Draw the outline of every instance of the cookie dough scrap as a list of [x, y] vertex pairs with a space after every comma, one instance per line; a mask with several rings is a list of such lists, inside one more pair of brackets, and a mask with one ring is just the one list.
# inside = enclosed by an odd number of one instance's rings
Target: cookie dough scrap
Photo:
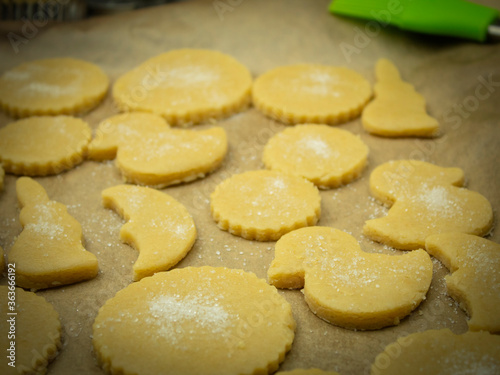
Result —
[[494, 375], [499, 373], [500, 367], [500, 337], [486, 332], [468, 332], [457, 336], [448, 329], [441, 329], [414, 333], [404, 337], [400, 337], [397, 341], [388, 345], [383, 352], [378, 355], [371, 367], [371, 375], [427, 374], [431, 375], [456, 374], [475, 374]]
[[268, 271], [269, 283], [279, 288], [303, 288], [304, 297], [311, 310], [319, 317], [330, 323], [349, 329], [371, 330], [399, 324], [400, 320], [416, 308], [425, 297], [431, 283], [433, 266], [429, 255], [422, 249], [399, 256], [362, 252], [357, 240], [350, 235], [337, 229], [325, 227], [310, 227], [296, 230], [285, 235], [275, 244], [275, 258], [272, 262]]
[[96, 160], [112, 159], [116, 157], [115, 162], [127, 182], [159, 188], [202, 178], [220, 166], [227, 152], [228, 146], [226, 131], [220, 127], [214, 127], [204, 130], [171, 129], [161, 117], [153, 114], [130, 113], [111, 117], [100, 124], [97, 130], [96, 136], [89, 146], [89, 158]]
[[184, 127], [226, 117], [243, 110], [250, 102], [250, 95], [252, 79], [248, 69], [232, 57], [216, 51], [196, 49], [179, 49], [164, 53], [150, 59], [119, 78], [113, 88], [113, 97], [118, 106], [125, 111], [141, 111], [154, 113], [163, 116], [171, 125]]
[[422, 95], [416, 92], [414, 86], [401, 80], [399, 72], [392, 62], [386, 59], [381, 59], [377, 62], [376, 69], [376, 74], [377, 82], [374, 87], [375, 99], [364, 108], [362, 115], [362, 123], [365, 130], [370, 133], [387, 137], [406, 137], [410, 136], [429, 137], [437, 136], [439, 129], [439, 124], [437, 120], [426, 113], [426, 102]]
[[93, 326], [93, 344], [98, 360], [107, 372], [128, 375], [155, 375], [159, 374], [196, 375], [266, 374], [275, 372], [293, 343], [295, 326], [290, 304], [271, 286], [251, 273], [227, 268], [206, 267], [189, 267], [160, 273], [132, 284], [120, 291], [100, 309]]
[[42, 289], [75, 283], [96, 277], [98, 272], [98, 263], [95, 255], [85, 250], [82, 244], [83, 236], [81, 226], [74, 218], [67, 213], [67, 209], [63, 204], [49, 200], [46, 192], [39, 183], [28, 177], [22, 177], [17, 180], [16, 187], [18, 199], [22, 209], [20, 213], [20, 220], [23, 230], [8, 253], [8, 262], [16, 264], [16, 284], [22, 288]]
[[157, 272], [168, 270], [177, 264], [191, 249], [196, 239], [197, 233], [193, 219], [185, 207], [171, 196], [151, 188], [126, 185], [119, 185], [107, 189], [102, 192], [103, 206], [115, 210], [128, 222], [121, 229], [119, 238], [139, 251], [139, 257], [133, 266], [134, 282], [146, 276], [150, 276]]
[[211, 213], [219, 228], [246, 239], [262, 241], [273, 241], [279, 239], [282, 235], [295, 229], [316, 224], [319, 219], [321, 211], [320, 197], [318, 189], [310, 182], [300, 177], [275, 171], [257, 170], [234, 175], [217, 186], [211, 196]]
[[[58, 314], [52, 306], [42, 297], [19, 288], [12, 290], [6, 286], [0, 286], [0, 297], [2, 301], [0, 305], [0, 312], [3, 317], [0, 321], [0, 344], [6, 353], [0, 364], [0, 372], [5, 375], [34, 374], [45, 374], [49, 363], [56, 357], [61, 346], [61, 325]], [[9, 350], [12, 345], [11, 341], [14, 341], [13, 352]], [[15, 367], [9, 366], [11, 362]], [[11, 313], [16, 315], [7, 315]]]
[[310, 368], [312, 369], [297, 369], [290, 371], [281, 371], [274, 374], [276, 375], [339, 375], [339, 373], [332, 371], [325, 371], [320, 369], [314, 368]]
[[263, 74], [255, 80], [252, 90], [252, 97], [255, 107], [267, 116], [287, 124], [318, 123], [334, 125], [348, 121], [358, 116], [373, 94], [369, 82], [356, 72], [348, 68], [311, 64], [300, 64], [296, 65], [278, 67]]
[[9, 124], [0, 130], [0, 160], [6, 172], [18, 175], [43, 176], [57, 174], [70, 169], [79, 164], [83, 161], [91, 138], [91, 130], [87, 123], [80, 119], [68, 116], [40, 116], [19, 120]]
[[367, 163], [368, 148], [362, 140], [350, 132], [325, 125], [305, 124], [289, 128], [273, 136], [264, 147], [263, 156], [263, 163], [269, 169], [275, 170], [304, 177], [322, 189], [334, 188], [350, 182], [360, 176]]
[[426, 240], [426, 248], [429, 254], [437, 258], [451, 271], [451, 275], [445, 276], [448, 292], [470, 316], [468, 323], [470, 330], [475, 331], [485, 330], [495, 333], [500, 333], [500, 245], [480, 237], [456, 232], [428, 236]]
[[3, 73], [0, 77], [0, 107], [8, 114], [14, 117], [23, 117], [39, 115], [49, 115], [72, 114], [88, 111], [96, 106], [105, 96], [109, 87], [109, 79], [97, 65], [82, 60], [70, 58], [54, 58], [28, 62], [15, 67]]
[[485, 197], [478, 193], [460, 187], [463, 183], [463, 172], [457, 168], [442, 168], [429, 163], [412, 160], [401, 160], [388, 162], [377, 167], [370, 176], [370, 188], [373, 195], [378, 199], [387, 204], [392, 205], [385, 217], [366, 221], [363, 231], [365, 235], [371, 239], [399, 249], [410, 250], [424, 247], [426, 238], [431, 235], [447, 232], [459, 232], [483, 236], [489, 232], [493, 224], [493, 213], [491, 205]]

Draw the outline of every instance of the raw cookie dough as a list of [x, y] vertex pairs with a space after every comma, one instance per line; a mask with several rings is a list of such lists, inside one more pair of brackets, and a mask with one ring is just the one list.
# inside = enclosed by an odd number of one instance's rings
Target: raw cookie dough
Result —
[[425, 247], [425, 240], [429, 235], [454, 231], [482, 236], [489, 232], [493, 224], [493, 214], [491, 205], [487, 199], [480, 194], [460, 187], [463, 183], [463, 172], [457, 168], [443, 168], [424, 162], [413, 160], [402, 160], [388, 162], [377, 167], [370, 176], [370, 187], [372, 194], [383, 202], [392, 206], [385, 217], [366, 221], [363, 231], [365, 235], [371, 239], [399, 249], [410, 250]]
[[[61, 346], [61, 326], [58, 314], [52, 306], [42, 297], [19, 288], [15, 288], [15, 298], [8, 286], [0, 286], [0, 313], [2, 317], [0, 321], [0, 344], [3, 349], [2, 358], [0, 362], [0, 373], [4, 375], [35, 374], [46, 374], [48, 363], [56, 357]], [[10, 351], [11, 341], [15, 341], [15, 367], [7, 365], [12, 361]], [[13, 333], [16, 337], [8, 337]], [[7, 315], [11, 313], [17, 315]], [[9, 322], [11, 318], [15, 319]]]
[[139, 138], [143, 137], [143, 133], [152, 134], [159, 133], [170, 128], [164, 118], [154, 114], [135, 112], [120, 114], [110, 117], [104, 120], [99, 124], [94, 137], [90, 143], [88, 149], [88, 159], [101, 161], [115, 159], [119, 145], [125, 142], [136, 142]]
[[337, 229], [325, 227], [311, 227], [300, 229], [284, 235], [275, 245], [275, 257], [268, 271], [269, 283], [279, 288], [303, 288], [304, 297], [311, 310], [318, 316], [328, 322], [348, 329], [377, 329], [392, 325], [396, 325], [425, 299], [432, 277], [432, 262], [428, 254], [423, 250], [419, 250], [399, 256], [363, 252], [357, 241], [350, 235]]
[[439, 128], [439, 124], [437, 120], [426, 113], [426, 103], [424, 98], [420, 94], [416, 92], [414, 86], [401, 80], [399, 71], [388, 59], [381, 59], [377, 62], [376, 69], [377, 84], [374, 87], [375, 99], [364, 108], [362, 115], [362, 123], [365, 130], [373, 134], [389, 137], [395, 137], [418, 136], [427, 137], [437, 135]]
[[249, 104], [252, 79], [248, 69], [232, 57], [216, 51], [196, 49], [179, 49], [164, 53], [150, 59], [119, 78], [113, 88], [113, 96], [118, 106], [125, 111], [141, 111], [155, 113], [164, 117], [171, 125], [183, 127], [229, 116], [242, 110]]
[[320, 369], [315, 368], [312, 368], [308, 369], [297, 369], [290, 371], [281, 371], [274, 374], [276, 375], [340, 375], [336, 372], [330, 371], [324, 371]]
[[93, 326], [93, 345], [99, 361], [107, 372], [141, 375], [173, 374], [178, 375], [206, 375], [267, 374], [275, 371], [291, 347], [294, 336], [295, 323], [289, 303], [279, 295], [276, 289], [254, 275], [241, 270], [207, 267], [189, 267], [160, 273], [132, 284], [120, 291], [100, 309]]
[[87, 123], [80, 119], [68, 116], [43, 116], [24, 119], [11, 123], [0, 130], [0, 159], [6, 172], [19, 175], [40, 176], [55, 174], [68, 170], [79, 164], [83, 161], [91, 136], [91, 130]]
[[428, 236], [426, 240], [426, 248], [429, 254], [437, 258], [451, 271], [451, 275], [445, 277], [448, 293], [459, 302], [461, 307], [466, 310], [471, 318], [468, 322], [469, 329], [473, 331], [485, 330], [495, 333], [500, 333], [500, 245], [480, 237], [454, 232]]
[[315, 225], [319, 219], [321, 211], [319, 191], [312, 183], [300, 177], [286, 174], [275, 171], [257, 170], [234, 175], [219, 184], [211, 195], [211, 210], [213, 218], [221, 229], [250, 240], [267, 241], [273, 241], [278, 239], [284, 234], [298, 228], [310, 225]]
[[272, 137], [265, 146], [263, 153], [263, 162], [267, 168], [304, 177], [320, 188], [326, 189], [336, 187], [350, 182], [359, 176], [367, 164], [368, 148], [360, 138], [347, 131], [330, 127], [326, 125], [306, 124], [286, 129]]
[[92, 63], [72, 58], [54, 58], [27, 62], [4, 72], [0, 78], [0, 107], [11, 116], [18, 117], [24, 117], [38, 115], [53, 115], [78, 113], [92, 109], [103, 99], [107, 92], [109, 85], [109, 79], [99, 67]]
[[50, 201], [44, 189], [39, 183], [28, 177], [22, 177], [17, 180], [16, 186], [18, 199], [22, 209], [20, 213], [20, 220], [23, 230], [8, 253], [8, 262], [16, 264], [16, 285], [25, 288], [42, 289], [75, 283], [96, 277], [98, 272], [98, 263], [95, 255], [85, 250], [82, 244], [82, 232], [81, 225], [71, 216], [67, 212], [66, 207], [62, 204], [54, 201]]
[[267, 116], [287, 124], [308, 123], [336, 124], [348, 121], [358, 116], [372, 95], [371, 85], [361, 75], [350, 69], [342, 67], [337, 67], [313, 64], [300, 64], [298, 65], [284, 66], [273, 69], [258, 77], [254, 83], [252, 91], [252, 95], [254, 106]]
[[500, 337], [484, 332], [468, 332], [457, 336], [448, 329], [441, 329], [414, 333], [404, 337], [400, 337], [397, 341], [388, 345], [383, 352], [378, 355], [371, 367], [371, 375], [411, 375], [415, 374], [442, 375], [472, 374], [491, 375], [498, 375], [500, 367]]
[[133, 267], [135, 281], [139, 280], [146, 276], [150, 276], [157, 272], [168, 270], [174, 266], [187, 254], [194, 244], [197, 235], [194, 221], [185, 207], [169, 195], [150, 188], [127, 185], [119, 185], [106, 189], [102, 193], [104, 207], [113, 209], [128, 221], [121, 229], [119, 238], [139, 251], [139, 256]]
[[214, 127], [204, 130], [171, 129], [161, 117], [153, 114], [130, 113], [111, 117], [100, 124], [97, 130], [96, 136], [89, 146], [89, 157], [95, 160], [111, 159], [116, 156], [116, 164], [127, 182], [159, 188], [179, 183], [192, 181], [203, 177], [220, 166], [227, 152], [228, 145], [226, 133], [222, 127]]

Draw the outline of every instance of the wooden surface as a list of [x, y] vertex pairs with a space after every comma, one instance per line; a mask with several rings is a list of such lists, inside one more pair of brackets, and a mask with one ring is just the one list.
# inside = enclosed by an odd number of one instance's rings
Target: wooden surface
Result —
[[[495, 209], [496, 221], [490, 239], [499, 242], [500, 176], [498, 169], [500, 154], [500, 45], [472, 43], [405, 33], [392, 28], [361, 21], [335, 17], [327, 13], [327, 1], [243, 1], [225, 2], [227, 11], [219, 14], [211, 1], [188, 1], [112, 16], [65, 24], [40, 27], [25, 36], [21, 28], [13, 31], [23, 41], [13, 46], [6, 31], [0, 35], [0, 73], [22, 62], [40, 58], [71, 56], [97, 63], [108, 75], [113, 83], [119, 76], [152, 56], [176, 48], [208, 48], [230, 54], [248, 67], [254, 77], [280, 65], [308, 62], [351, 67], [374, 83], [374, 65], [378, 58], [387, 57], [398, 66], [404, 79], [412, 83], [427, 100], [429, 113], [440, 120], [443, 135], [436, 139], [387, 139], [364, 133], [359, 118], [339, 127], [359, 135], [370, 148], [369, 165], [359, 180], [338, 189], [322, 191], [322, 215], [319, 225], [335, 227], [352, 233], [367, 252], [399, 253], [368, 240], [361, 235], [364, 220], [383, 215], [386, 211], [369, 196], [368, 175], [378, 164], [395, 159], [421, 159], [446, 167], [461, 167], [465, 172], [468, 188], [484, 195]], [[52, 375], [79, 374], [104, 374], [96, 363], [91, 344], [91, 326], [100, 306], [118, 291], [132, 282], [132, 265], [137, 256], [136, 251], [119, 241], [119, 230], [123, 222], [115, 213], [102, 207], [100, 194], [103, 189], [121, 183], [121, 176], [112, 163], [87, 162], [61, 175], [37, 179], [47, 190], [49, 197], [67, 205], [70, 213], [82, 224], [86, 248], [98, 257], [100, 269], [98, 277], [90, 281], [40, 292], [59, 312], [63, 327], [63, 348], [47, 372]], [[357, 332], [336, 327], [321, 320], [310, 312], [300, 291], [279, 291], [292, 305], [297, 327], [295, 342], [280, 369], [316, 367], [347, 375], [368, 374], [370, 365], [382, 348], [403, 334], [434, 328], [449, 328], [456, 333], [466, 332], [466, 315], [446, 293], [443, 278], [448, 272], [438, 261], [434, 261], [434, 278], [426, 301], [398, 326], [375, 331]], [[273, 256], [274, 244], [248, 241], [219, 230], [210, 216], [209, 196], [217, 184], [234, 173], [262, 168], [261, 151], [270, 136], [286, 127], [282, 124], [269, 120], [252, 108], [219, 123], [227, 132], [231, 148], [221, 168], [205, 179], [163, 190], [185, 205], [195, 219], [199, 237], [190, 253], [177, 267], [210, 265], [245, 269], [264, 279]], [[15, 177], [7, 174], [4, 191], [0, 195], [0, 245], [8, 252], [21, 229], [15, 189]], [[82, 117], [95, 129], [100, 121], [117, 112], [109, 94], [101, 105]], [[0, 113], [0, 127], [13, 120]], [[482, 3], [499, 6], [494, 0]], [[485, 88], [483, 81], [493, 82]]]

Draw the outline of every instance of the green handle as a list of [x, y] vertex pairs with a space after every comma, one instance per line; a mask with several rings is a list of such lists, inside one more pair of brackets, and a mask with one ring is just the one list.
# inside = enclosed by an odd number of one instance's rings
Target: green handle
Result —
[[467, 38], [483, 42], [486, 39], [488, 27], [499, 16], [497, 10], [476, 4], [463, 0], [441, 0], [437, 1], [429, 0], [415, 0], [411, 1], [406, 1], [405, 8], [399, 17], [395, 19], [395, 23], [402, 28], [409, 30], [434, 34]]

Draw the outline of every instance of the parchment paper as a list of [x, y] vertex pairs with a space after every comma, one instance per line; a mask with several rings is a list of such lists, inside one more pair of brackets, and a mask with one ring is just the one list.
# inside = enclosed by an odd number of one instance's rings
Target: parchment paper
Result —
[[[214, 49], [231, 55], [247, 66], [255, 77], [279, 65], [307, 62], [346, 66], [356, 70], [374, 83], [374, 65], [379, 57], [389, 58], [398, 66], [404, 79], [412, 83], [427, 100], [429, 113], [440, 120], [444, 135], [436, 139], [385, 139], [364, 133], [359, 118], [339, 127], [359, 135], [370, 148], [369, 165], [359, 180], [338, 189], [322, 191], [322, 214], [319, 225], [335, 227], [352, 233], [367, 252], [398, 253], [362, 237], [362, 227], [365, 220], [385, 214], [386, 210], [369, 196], [368, 177], [376, 166], [393, 159], [421, 159], [446, 167], [461, 167], [465, 172], [468, 188], [484, 195], [493, 205], [497, 219], [500, 206], [500, 175], [498, 171], [500, 152], [500, 45], [469, 42], [406, 33], [384, 25], [332, 16], [327, 11], [328, 1], [244, 1], [186, 1], [138, 11], [66, 24], [41, 26], [30, 30], [22, 24], [10, 31], [23, 38], [12, 44], [7, 30], [3, 29], [0, 39], [0, 72], [25, 61], [58, 56], [71, 56], [96, 63], [109, 75], [111, 82], [146, 59], [168, 50], [185, 47]], [[82, 224], [86, 248], [98, 257], [100, 273], [95, 279], [73, 285], [36, 292], [48, 300], [60, 314], [63, 327], [63, 346], [57, 358], [49, 367], [49, 374], [104, 374], [96, 363], [91, 344], [91, 326], [99, 308], [118, 291], [132, 282], [132, 266], [138, 252], [119, 241], [119, 230], [123, 222], [117, 214], [102, 207], [100, 194], [103, 189], [123, 182], [112, 162], [102, 163], [86, 161], [78, 167], [57, 176], [36, 178], [46, 189], [50, 198], [66, 204], [70, 213]], [[466, 315], [446, 293], [443, 277], [449, 272], [435, 259], [434, 279], [426, 301], [398, 326], [375, 331], [351, 331], [331, 325], [318, 318], [309, 310], [300, 291], [279, 291], [291, 303], [297, 324], [295, 342], [280, 369], [285, 370], [313, 367], [337, 371], [344, 375], [367, 374], [371, 363], [382, 348], [403, 334], [435, 328], [449, 328], [457, 334], [467, 331]], [[222, 167], [205, 179], [163, 190], [185, 205], [194, 218], [198, 232], [198, 239], [190, 253], [176, 267], [211, 265], [245, 269], [264, 279], [273, 256], [274, 242], [254, 242], [245, 240], [218, 229], [210, 215], [209, 196], [217, 184], [234, 173], [262, 168], [261, 151], [269, 137], [286, 127], [251, 109], [218, 123], [228, 132], [230, 149]], [[16, 176], [6, 175], [4, 191], [0, 193], [0, 245], [8, 251], [21, 230], [15, 187]], [[82, 116], [95, 129], [100, 121], [117, 112], [109, 94], [104, 102], [91, 112]], [[489, 239], [500, 242], [498, 219]], [[0, 113], [0, 127], [14, 120]], [[499, 7], [498, 2], [484, 0], [483, 4]], [[199, 130], [212, 125], [200, 125]]]

